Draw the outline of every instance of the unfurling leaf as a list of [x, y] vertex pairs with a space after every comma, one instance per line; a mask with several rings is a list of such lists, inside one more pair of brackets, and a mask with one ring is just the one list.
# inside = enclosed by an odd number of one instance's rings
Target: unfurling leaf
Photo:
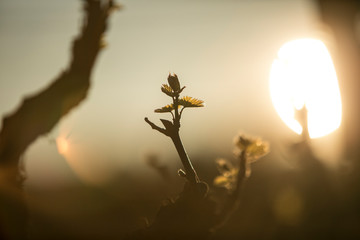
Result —
[[163, 84], [161, 87], [161, 91], [167, 95], [171, 97], [173, 97], [175, 95], [171, 87], [167, 84]]
[[181, 88], [179, 92], [179, 95], [186, 87], [185, 86]]
[[170, 112], [175, 109], [174, 108], [173, 104], [168, 104], [170, 105], [167, 105], [161, 108], [157, 109], [155, 109], [156, 114], [157, 113], [161, 113]]
[[174, 91], [174, 92], [178, 92], [180, 89], [180, 83], [176, 74], [169, 74], [168, 78], [168, 82], [170, 86]]
[[204, 101], [194, 98], [187, 96], [185, 96], [180, 99], [179, 100], [179, 105], [181, 105], [185, 107], [204, 107]]

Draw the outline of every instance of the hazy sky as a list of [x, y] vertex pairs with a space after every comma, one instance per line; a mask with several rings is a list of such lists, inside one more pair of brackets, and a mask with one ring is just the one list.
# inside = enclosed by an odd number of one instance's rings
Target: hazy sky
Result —
[[[200, 151], [222, 155], [231, 155], [233, 137], [240, 131], [262, 136], [271, 140], [281, 136], [294, 136], [277, 115], [271, 103], [268, 81], [271, 64], [282, 44], [293, 39], [314, 36], [317, 31], [317, 12], [312, 2], [304, 0], [255, 0], [251, 1], [217, 0], [161, 0], [122, 0], [123, 9], [112, 16], [107, 36], [108, 46], [100, 55], [93, 75], [92, 87], [87, 99], [60, 122], [48, 138], [55, 138], [60, 134], [69, 134], [70, 147], [77, 149], [76, 159], [69, 165], [81, 168], [81, 164], [88, 165], [89, 172], [80, 174], [88, 175], [95, 171], [107, 173], [107, 169], [126, 169], [132, 164], [143, 164], [143, 154], [150, 151], [160, 153], [164, 161], [177, 155], [170, 140], [152, 130], [142, 119], [146, 116], [158, 123], [158, 119], [170, 116], [152, 113], [154, 109], [168, 104], [170, 99], [159, 91], [161, 84], [166, 82], [169, 71], [177, 74], [186, 88], [183, 94], [203, 99], [206, 104], [206, 108], [186, 110], [183, 119], [181, 133], [189, 154]], [[69, 0], [0, 0], [0, 112], [2, 116], [14, 110], [23, 96], [35, 93], [51, 82], [68, 64], [70, 46], [81, 25], [81, 1]], [[55, 182], [67, 181], [67, 162], [57, 153], [56, 146], [46, 138], [41, 138], [24, 154], [30, 183], [40, 182], [50, 178]]]

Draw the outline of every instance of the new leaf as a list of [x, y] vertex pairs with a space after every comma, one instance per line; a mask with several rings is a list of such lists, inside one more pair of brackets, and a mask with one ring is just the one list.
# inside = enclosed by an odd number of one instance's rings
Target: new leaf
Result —
[[187, 96], [185, 96], [180, 99], [179, 100], [179, 105], [181, 105], [185, 107], [204, 107], [204, 101], [194, 98]]

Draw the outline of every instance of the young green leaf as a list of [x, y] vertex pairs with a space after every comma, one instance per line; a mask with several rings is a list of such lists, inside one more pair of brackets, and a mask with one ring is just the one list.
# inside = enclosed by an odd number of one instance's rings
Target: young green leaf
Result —
[[230, 173], [231, 171], [234, 167], [229, 161], [225, 159], [219, 158], [220, 159], [216, 159], [215, 163], [217, 168], [220, 173], [220, 174], [224, 175], [228, 175], [229, 171]]
[[204, 107], [204, 101], [194, 98], [187, 96], [185, 96], [180, 99], [179, 100], [179, 105], [181, 105], [185, 107]]
[[171, 87], [167, 84], [163, 84], [161, 87], [161, 91], [167, 95], [171, 97], [175, 96], [174, 95], [174, 93]]
[[173, 105], [174, 104], [171, 104], [167, 105], [161, 108], [157, 109], [155, 109], [155, 112], [158, 113], [163, 113], [170, 112], [175, 109]]

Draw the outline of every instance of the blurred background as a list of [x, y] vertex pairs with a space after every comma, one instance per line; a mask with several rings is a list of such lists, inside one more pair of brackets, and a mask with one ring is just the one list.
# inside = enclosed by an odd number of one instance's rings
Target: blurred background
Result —
[[[144, 121], [145, 115], [158, 124], [158, 118], [171, 117], [153, 113], [154, 109], [167, 105], [170, 99], [160, 91], [161, 84], [165, 83], [169, 72], [177, 74], [182, 84], [186, 86], [183, 94], [205, 100], [206, 108], [185, 110], [182, 120], [181, 135], [186, 149], [200, 176], [211, 184], [216, 174], [215, 159], [222, 157], [233, 159], [233, 139], [240, 132], [261, 137], [271, 143], [271, 153], [253, 165], [252, 175], [247, 183], [240, 208], [226, 227], [216, 234], [215, 239], [289, 239], [322, 239], [356, 239], [360, 237], [359, 178], [359, 142], [358, 78], [360, 22], [358, 1], [266, 0], [192, 0], [179, 1], [171, 0], [122, 0], [122, 10], [112, 16], [106, 39], [108, 45], [95, 66], [90, 92], [85, 102], [65, 117], [50, 134], [37, 140], [23, 156], [27, 178], [25, 185], [30, 213], [28, 232], [31, 239], [108, 239], [117, 238], [144, 225], [145, 219], [152, 220], [163, 199], [176, 196], [182, 189], [183, 180], [176, 176], [181, 165], [171, 141], [149, 127]], [[23, 97], [33, 94], [47, 86], [67, 65], [70, 55], [71, 42], [79, 31], [82, 21], [82, 1], [30, 0], [1, 0], [0, 5], [0, 114], [4, 116], [14, 111]], [[301, 168], [301, 158], [311, 158], [292, 146], [302, 138], [286, 126], [273, 106], [269, 86], [271, 68], [280, 48], [287, 42], [303, 38], [315, 38], [324, 42], [331, 55], [337, 75], [343, 109], [341, 126], [329, 135], [311, 140], [310, 145], [321, 167]], [[154, 164], [167, 173], [160, 175]], [[220, 194], [223, 190], [214, 188]]]

